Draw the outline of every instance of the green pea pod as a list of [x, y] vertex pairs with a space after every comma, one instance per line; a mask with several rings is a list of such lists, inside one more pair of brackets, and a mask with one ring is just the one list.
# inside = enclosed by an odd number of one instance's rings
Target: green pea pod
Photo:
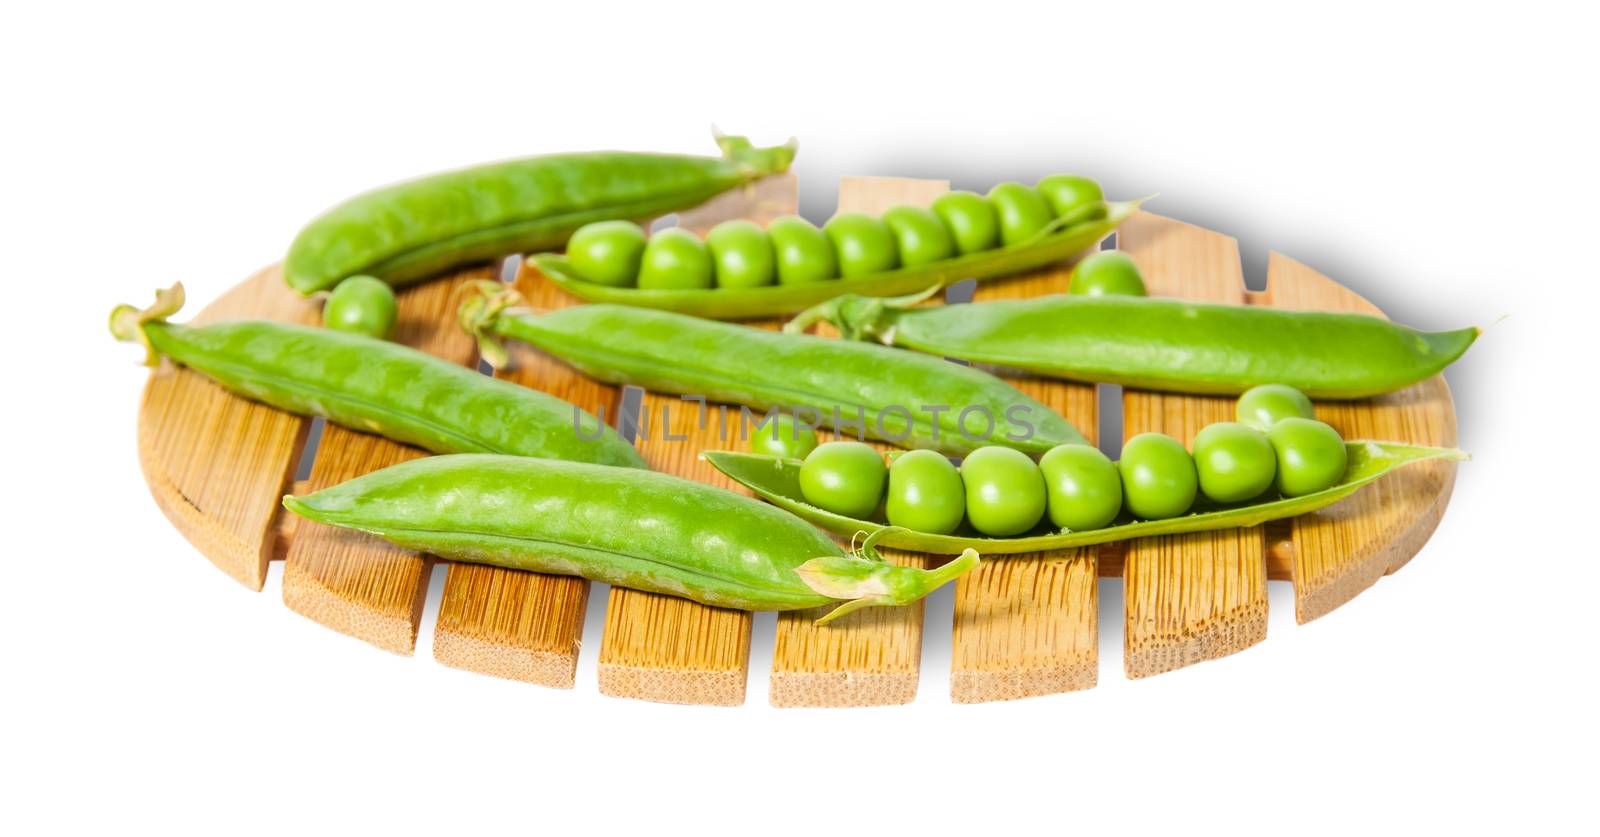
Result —
[[572, 306], [537, 314], [513, 307], [521, 298], [498, 283], [482, 282], [483, 294], [465, 301], [460, 311], [463, 328], [478, 336], [483, 356], [497, 367], [506, 363], [501, 337], [527, 342], [598, 380], [763, 409], [807, 409], [816, 424], [900, 444], [963, 454], [984, 444], [1002, 445], [1039, 454], [1058, 444], [1085, 440], [1067, 420], [990, 373], [940, 359], [869, 344], [770, 331], [651, 309], [601, 304]]
[[1434, 459], [1463, 460], [1469, 457], [1460, 450], [1369, 441], [1346, 442], [1349, 455], [1347, 470], [1340, 482], [1323, 491], [1292, 498], [1227, 507], [1201, 507], [1186, 516], [1158, 520], [1134, 521], [1125, 516], [1106, 528], [1078, 531], [1043, 531], [1019, 537], [993, 538], [967, 534], [941, 535], [917, 532], [835, 514], [805, 503], [798, 480], [801, 461], [757, 454], [710, 450], [701, 455], [717, 469], [761, 497], [823, 529], [845, 537], [868, 536], [884, 547], [937, 554], [955, 554], [971, 549], [990, 556], [1072, 548], [1142, 537], [1255, 526], [1267, 521], [1297, 516], [1331, 505], [1399, 467]]
[[937, 570], [890, 565], [877, 556], [872, 540], [854, 557], [812, 526], [775, 507], [729, 491], [665, 474], [562, 461], [465, 454], [424, 458], [389, 467], [303, 497], [285, 496], [284, 506], [308, 520], [374, 534], [403, 547], [450, 559], [539, 572], [579, 576], [619, 586], [686, 598], [712, 606], [751, 610], [793, 610], [844, 602], [818, 621], [826, 622], [865, 606], [909, 604], [980, 563], [976, 552], [969, 551]]
[[575, 274], [565, 256], [544, 253], [533, 260], [544, 275], [566, 291], [589, 302], [622, 304], [667, 310], [712, 319], [751, 319], [794, 313], [846, 293], [882, 296], [907, 294], [969, 278], [984, 280], [1030, 271], [1069, 259], [1091, 248], [1137, 210], [1141, 201], [1110, 203], [1103, 217], [1087, 211], [1063, 218], [1035, 238], [1017, 244], [940, 261], [851, 278], [796, 284], [742, 288], [654, 289], [609, 286], [583, 280]]
[[1354, 399], [1395, 391], [1435, 375], [1462, 355], [1481, 332], [1476, 327], [1428, 334], [1376, 317], [1357, 314], [1294, 311], [1255, 306], [1207, 304], [1165, 298], [1054, 296], [938, 307], [912, 307], [923, 295], [889, 300], [852, 295], [836, 298], [804, 312], [784, 327], [799, 331], [822, 319], [833, 324], [847, 337], [1073, 380], [1114, 383], [1145, 389], [1200, 394], [1236, 394], [1263, 383], [1288, 384], [1315, 398]]
[[458, 265], [491, 260], [509, 253], [545, 250], [563, 245], [573, 230], [599, 220], [646, 218], [692, 207], [722, 192], [787, 169], [795, 155], [796, 143], [757, 149], [744, 137], [718, 136], [721, 158], [624, 152], [599, 152], [540, 156], [494, 163], [441, 173], [384, 187], [349, 199], [310, 222], [293, 240], [284, 262], [285, 281], [302, 295], [329, 288], [354, 273], [374, 275], [396, 285], [413, 282]]
[[196, 327], [164, 322], [184, 304], [181, 284], [159, 293], [156, 305], [144, 311], [121, 305], [111, 314], [111, 331], [118, 339], [145, 345], [147, 365], [153, 365], [164, 355], [207, 376], [232, 391], [289, 412], [319, 416], [355, 430], [372, 433], [438, 453], [483, 452], [557, 458], [636, 468], [649, 467], [633, 446], [594, 416], [559, 398], [485, 375], [418, 350], [353, 333], [261, 320], [231, 321]]

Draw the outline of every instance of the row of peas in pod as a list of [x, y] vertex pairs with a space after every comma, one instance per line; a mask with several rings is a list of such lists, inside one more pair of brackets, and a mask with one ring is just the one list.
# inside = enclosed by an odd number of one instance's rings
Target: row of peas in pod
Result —
[[1245, 392], [1237, 403], [1237, 421], [1214, 423], [1199, 431], [1190, 450], [1173, 437], [1157, 433], [1138, 434], [1124, 445], [1121, 461], [1113, 462], [1093, 446], [1075, 444], [1057, 445], [1036, 462], [1017, 450], [992, 445], [972, 452], [957, 466], [940, 453], [922, 449], [891, 455], [888, 465], [878, 450], [858, 442], [833, 442], [816, 446], [814, 431], [774, 421], [760, 428], [752, 443], [757, 451], [804, 459], [799, 475], [800, 488], [807, 503], [857, 520], [879, 517], [898, 527], [935, 534], [953, 533], [964, 521], [981, 534], [1007, 538], [1032, 531], [1045, 517], [1056, 530], [1079, 531], [1102, 528], [1121, 518], [1137, 520], [1165, 519], [1187, 514], [1201, 499], [1223, 505], [1307, 495], [1332, 487], [1342, 479], [1348, 462], [1344, 440], [1332, 426], [1314, 419], [1311, 401], [1300, 391], [1281, 385], [1263, 385]]
[[671, 228], [649, 235], [636, 223], [615, 220], [596, 222], [577, 229], [567, 244], [567, 257], [576, 275], [587, 281], [610, 286], [667, 289], [743, 288], [807, 283], [863, 276], [940, 261], [1028, 241], [1061, 219], [1090, 220], [1105, 214], [1103, 191], [1095, 180], [1075, 175], [1051, 175], [1031, 187], [1015, 182], [998, 183], [986, 196], [959, 190], [940, 196], [930, 207], [896, 206], [875, 217], [860, 213], [840, 213], [819, 228], [797, 215], [775, 218], [765, 230], [748, 220], [730, 220], [713, 227], [703, 241], [685, 229]]

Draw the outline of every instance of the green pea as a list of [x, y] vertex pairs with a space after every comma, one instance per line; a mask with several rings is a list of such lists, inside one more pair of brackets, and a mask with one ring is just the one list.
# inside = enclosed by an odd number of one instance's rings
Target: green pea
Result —
[[1116, 518], [1122, 503], [1121, 481], [1116, 465], [1095, 447], [1082, 444], [1064, 444], [1055, 447], [1045, 453], [1038, 463], [1046, 484], [1048, 514], [1055, 527], [1070, 531], [1082, 531], [1102, 528]]
[[705, 242], [712, 256], [716, 286], [721, 287], [759, 287], [773, 284], [776, 276], [774, 249], [766, 233], [753, 222], [740, 219], [725, 221], [715, 226], [708, 234]]
[[803, 496], [809, 504], [834, 513], [854, 518], [868, 518], [875, 512], [883, 494], [887, 472], [882, 453], [861, 442], [835, 441], [820, 445], [805, 458], [799, 473], [799, 482]]
[[1288, 417], [1314, 418], [1314, 408], [1310, 399], [1298, 389], [1283, 384], [1264, 384], [1251, 388], [1242, 394], [1237, 402], [1236, 415], [1240, 422], [1266, 431], [1277, 422]]
[[780, 413], [760, 423], [751, 431], [749, 445], [752, 452], [794, 459], [804, 459], [818, 446], [818, 438], [815, 428], [796, 421], [792, 415]]
[[646, 232], [637, 224], [624, 220], [611, 220], [587, 224], [573, 233], [567, 245], [567, 257], [577, 275], [587, 281], [610, 286], [627, 287], [635, 284], [647, 242]]
[[1276, 457], [1273, 446], [1264, 433], [1255, 428], [1237, 422], [1217, 422], [1201, 429], [1194, 439], [1193, 452], [1201, 492], [1207, 497], [1218, 502], [1232, 503], [1257, 498], [1272, 485], [1276, 472]]
[[1335, 485], [1343, 478], [1348, 462], [1348, 452], [1338, 431], [1328, 424], [1310, 418], [1288, 417], [1275, 422], [1267, 432], [1277, 459], [1277, 490], [1286, 497], [1296, 497], [1317, 492]]
[[1183, 515], [1192, 505], [1198, 492], [1198, 479], [1194, 461], [1179, 440], [1159, 433], [1142, 433], [1125, 442], [1119, 467], [1124, 493], [1124, 503], [1133, 516], [1142, 520], [1164, 519]]
[[896, 206], [884, 212], [882, 218], [895, 237], [901, 265], [912, 266], [945, 260], [955, 255], [955, 243], [948, 229], [935, 213], [928, 209], [909, 206]]
[[678, 228], [669, 228], [651, 236], [644, 250], [637, 285], [643, 289], [692, 289], [713, 287], [713, 264], [709, 250], [699, 238], [686, 230]]
[[959, 471], [944, 455], [932, 450], [911, 450], [895, 458], [889, 467], [886, 505], [888, 523], [915, 531], [936, 534], [947, 534], [954, 531], [963, 520], [965, 504], [963, 482]]
[[843, 213], [833, 217], [824, 225], [824, 230], [836, 253], [841, 277], [848, 278], [890, 271], [899, 265], [893, 234], [883, 220], [859, 213]]
[[998, 246], [1000, 241], [999, 220], [994, 206], [987, 198], [968, 191], [953, 191], [940, 196], [931, 204], [931, 209], [949, 229], [958, 252], [963, 255], [989, 250]]
[[[1035, 188], [1046, 200], [1057, 219], [1071, 215], [1082, 220], [1094, 220], [1105, 217], [1104, 196], [1101, 186], [1092, 179], [1078, 175], [1056, 174], [1041, 179]], [[1096, 207], [1093, 211], [1085, 210], [1085, 207]]]
[[780, 285], [800, 284], [832, 279], [838, 277], [838, 266], [833, 247], [825, 233], [803, 218], [791, 215], [778, 218], [769, 223], [767, 231], [775, 252], [777, 280]]
[[998, 217], [1001, 243], [1007, 246], [1020, 243], [1034, 237], [1055, 219], [1049, 205], [1037, 191], [1020, 183], [1004, 182], [993, 187], [987, 195], [995, 208]]
[[1089, 296], [1147, 296], [1147, 291], [1139, 270], [1133, 259], [1123, 252], [1113, 250], [1095, 252], [1083, 258], [1074, 269], [1070, 279], [1068, 293]]
[[392, 288], [387, 283], [372, 276], [359, 275], [344, 279], [332, 291], [323, 308], [323, 325], [330, 329], [361, 334], [380, 339], [387, 339], [394, 331], [397, 318], [397, 302]]
[[1036, 525], [1045, 513], [1047, 500], [1045, 480], [1038, 466], [1026, 454], [1011, 448], [987, 446], [975, 450], [964, 459], [960, 471], [965, 490], [967, 516], [973, 527], [983, 534], [998, 537], [1014, 536], [1028, 531]]

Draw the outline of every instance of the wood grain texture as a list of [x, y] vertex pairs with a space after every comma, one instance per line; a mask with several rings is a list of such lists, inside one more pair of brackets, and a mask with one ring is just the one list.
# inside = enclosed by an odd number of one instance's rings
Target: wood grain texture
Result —
[[[154, 500], [181, 534], [224, 573], [255, 591], [263, 587], [269, 562], [278, 550], [279, 499], [291, 481], [310, 421], [234, 395], [201, 375], [164, 359], [151, 373], [142, 396], [137, 429], [139, 460]], [[318, 321], [317, 307], [286, 287], [277, 266], [256, 273], [196, 315], [195, 324], [245, 317], [305, 323]]]
[[[951, 700], [962, 704], [1015, 699], [1094, 687], [1098, 672], [1098, 546], [1077, 549], [1004, 556], [987, 561], [957, 581], [952, 643]], [[1013, 385], [1068, 419], [1093, 444], [1098, 437], [1098, 404], [1095, 386], [1031, 377], [1008, 377]], [[1072, 267], [1060, 266], [1024, 277], [978, 284], [973, 301], [1025, 298], [1066, 291]]]
[[[601, 643], [598, 672], [600, 692], [613, 696], [671, 703], [738, 705], [745, 699], [752, 618], [750, 613], [710, 607], [683, 599], [614, 587], [610, 591]], [[645, 393], [642, 410], [638, 447], [653, 469], [729, 488], [733, 483], [698, 458], [701, 450], [725, 446], [726, 412], [713, 404], [702, 411], [699, 404], [675, 396]], [[722, 194], [706, 204], [678, 215], [679, 226], [703, 236], [717, 222], [742, 216], [764, 226], [774, 218], [797, 211], [797, 181], [792, 173], [760, 179], [746, 188]], [[774, 327], [772, 322], [750, 324]]]
[[[852, 706], [903, 704], [914, 700], [919, 677], [924, 607], [921, 601], [902, 607], [864, 609], [823, 627], [813, 623], [832, 606], [779, 614], [769, 692], [770, 704], [781, 707]], [[837, 211], [877, 214], [895, 205], [925, 206], [950, 189], [947, 181], [873, 177], [842, 177]], [[931, 567], [927, 556], [882, 549], [883, 558], [899, 565]]]
[[[581, 578], [533, 573], [484, 565], [452, 563], [448, 570], [435, 631], [434, 654], [438, 661], [448, 666], [555, 688], [573, 687], [590, 584]], [[561, 398], [615, 424], [619, 390], [586, 377], [556, 359], [514, 341], [506, 344], [512, 360], [508, 368], [496, 372], [496, 376]], [[530, 263], [523, 262], [515, 285], [534, 309], [548, 310], [577, 302], [548, 281]]]
[[[1297, 622], [1302, 624], [1332, 611], [1404, 564], [1419, 551], [1439, 523], [1453, 488], [1458, 463], [1438, 460], [1396, 472], [1335, 505], [1292, 520], [1290, 566], [1295, 592]], [[1456, 420], [1449, 388], [1440, 375], [1409, 388], [1370, 400], [1317, 403], [1317, 415], [1348, 437], [1440, 446], [1456, 445]], [[1352, 311], [1383, 316], [1376, 306], [1301, 263], [1277, 253], [1270, 254], [1267, 292], [1251, 297], [1254, 304], [1306, 310]]]
[[[427, 581], [427, 558], [367, 534], [301, 521], [285, 559], [283, 594], [286, 606], [326, 626], [397, 654], [413, 652]], [[476, 351], [473, 340], [456, 325], [453, 312], [458, 287], [466, 281], [493, 277], [490, 269], [477, 269], [402, 290], [398, 295], [399, 319], [395, 340], [458, 363], [475, 363]], [[394, 464], [425, 455], [423, 451], [375, 436], [331, 425], [326, 426], [308, 482], [309, 490], [315, 491]]]
[[[1262, 527], [1140, 539], [1128, 543], [1124, 552], [1125, 674], [1131, 678], [1144, 677], [1234, 653], [1265, 639], [1267, 626], [1265, 539]], [[1119, 247], [1136, 260], [1152, 295], [1235, 304], [1245, 303], [1245, 290], [1237, 246], [1233, 238], [1141, 211], [1124, 223], [1119, 233]], [[1163, 432], [1188, 445], [1205, 424], [1234, 418], [1234, 399], [1163, 394], [1129, 389], [1123, 393], [1124, 440], [1143, 432]]]

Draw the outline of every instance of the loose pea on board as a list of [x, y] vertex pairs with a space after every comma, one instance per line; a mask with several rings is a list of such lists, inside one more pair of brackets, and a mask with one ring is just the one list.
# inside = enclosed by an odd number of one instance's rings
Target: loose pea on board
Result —
[[1001, 244], [1008, 246], [1018, 244], [1037, 236], [1056, 219], [1049, 205], [1037, 191], [1020, 183], [1004, 182], [993, 187], [987, 196], [996, 210], [999, 226]]
[[823, 509], [851, 517], [867, 517], [873, 514], [882, 498], [887, 472], [882, 453], [862, 442], [834, 441], [819, 446], [806, 456], [800, 472], [800, 485], [807, 501]]
[[687, 289], [712, 287], [714, 271], [711, 255], [704, 242], [688, 231], [678, 228], [668, 228], [651, 236], [644, 250], [638, 277], [638, 287], [649, 289]]
[[1132, 258], [1122, 251], [1111, 250], [1097, 252], [1084, 257], [1073, 270], [1069, 282], [1068, 294], [1087, 296], [1128, 296], [1143, 297], [1148, 295], [1141, 273]]
[[393, 335], [397, 319], [397, 302], [392, 287], [372, 276], [352, 276], [339, 283], [331, 293], [323, 308], [323, 323], [326, 328], [360, 334], [378, 339], [386, 339]]
[[838, 263], [833, 247], [825, 233], [803, 218], [791, 215], [777, 218], [768, 225], [767, 232], [774, 248], [777, 282], [781, 285], [795, 285], [831, 280], [838, 277]]
[[623, 220], [612, 220], [587, 224], [574, 233], [567, 246], [567, 257], [577, 274], [588, 281], [610, 286], [625, 287], [635, 284], [648, 238], [644, 230], [635, 222]]
[[1047, 502], [1046, 484], [1039, 468], [1027, 455], [1013, 449], [994, 446], [978, 448], [965, 457], [960, 468], [960, 473], [965, 489], [967, 518], [974, 528], [987, 535], [998, 537], [1014, 536], [1032, 529], [1045, 514]]
[[786, 413], [779, 413], [762, 421], [750, 432], [749, 447], [752, 452], [794, 459], [803, 459], [818, 447], [818, 436], [814, 427], [797, 421], [794, 416]]
[[1236, 408], [1237, 421], [1266, 431], [1282, 418], [1295, 417], [1310, 419], [1315, 417], [1314, 406], [1309, 398], [1299, 390], [1283, 384], [1264, 384], [1249, 389], [1239, 397]]
[[1241, 502], [1261, 496], [1273, 483], [1276, 472], [1276, 454], [1267, 436], [1258, 429], [1236, 422], [1217, 422], [1202, 428], [1194, 438], [1193, 453], [1201, 493], [1212, 500], [1223, 503]]
[[1284, 497], [1297, 497], [1321, 491], [1339, 482], [1348, 466], [1348, 451], [1339, 433], [1331, 425], [1312, 419], [1289, 416], [1274, 423], [1267, 433], [1277, 457], [1276, 488]]
[[1187, 512], [1194, 502], [1198, 491], [1198, 480], [1194, 460], [1177, 439], [1158, 433], [1140, 433], [1125, 443], [1119, 465], [1126, 509], [1137, 519], [1152, 520], [1176, 517]]
[[758, 287], [773, 284], [776, 277], [773, 247], [767, 235], [759, 226], [748, 220], [737, 219], [722, 222], [711, 229], [706, 238], [706, 244], [712, 257], [716, 287], [727, 288]]
[[824, 230], [835, 251], [841, 277], [848, 278], [893, 270], [899, 263], [893, 234], [883, 220], [861, 213], [841, 213], [830, 219], [824, 226]]
[[889, 468], [885, 510], [889, 524], [920, 532], [946, 534], [958, 528], [965, 514], [964, 484], [958, 469], [943, 455], [931, 450], [920, 449], [905, 452], [894, 458]]
[[949, 229], [957, 250], [962, 256], [993, 249], [1000, 246], [1000, 222], [994, 205], [989, 199], [968, 191], [953, 191], [941, 195], [932, 202], [931, 209]]
[[1090, 178], [1067, 174], [1055, 174], [1041, 179], [1035, 188], [1046, 200], [1055, 216], [1059, 218], [1081, 212], [1088, 218], [1093, 217], [1096, 210], [1103, 216], [1104, 210], [1104, 194], [1099, 184]]
[[896, 206], [884, 212], [882, 218], [894, 234], [901, 265], [914, 266], [946, 260], [955, 255], [956, 249], [949, 230], [936, 214], [925, 208], [909, 206]]
[[1113, 521], [1121, 510], [1123, 495], [1120, 476], [1116, 464], [1095, 447], [1081, 444], [1068, 444], [1054, 447], [1041, 458], [1039, 466], [1046, 483], [1048, 513], [1053, 525], [1060, 529], [1081, 531], [1101, 528]]

